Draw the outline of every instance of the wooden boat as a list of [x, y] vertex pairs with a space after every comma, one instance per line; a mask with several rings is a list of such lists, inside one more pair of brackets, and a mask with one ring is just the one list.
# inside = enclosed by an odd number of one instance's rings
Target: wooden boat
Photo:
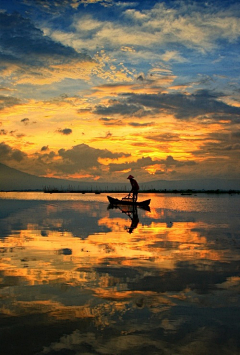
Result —
[[128, 205], [145, 206], [149, 206], [151, 199], [146, 200], [142, 201], [132, 202], [134, 201], [130, 198], [124, 198], [121, 200], [108, 196], [107, 197], [108, 199], [110, 204], [113, 205]]

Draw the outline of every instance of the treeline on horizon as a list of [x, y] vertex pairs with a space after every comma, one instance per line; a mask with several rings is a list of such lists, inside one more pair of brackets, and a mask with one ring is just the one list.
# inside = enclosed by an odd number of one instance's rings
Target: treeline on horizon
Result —
[[[97, 188], [81, 189], [74, 188], [70, 186], [67, 188], [63, 187], [59, 188], [48, 186], [46, 186], [42, 189], [18, 189], [4, 190], [0, 190], [2, 192], [33, 192], [56, 193], [83, 193], [81, 194], [90, 193], [100, 194], [103, 193], [129, 193], [129, 190], [123, 188], [121, 189], [116, 188], [114, 189], [103, 188], [101, 189]], [[230, 189], [225, 189], [227, 190], [221, 189], [154, 189], [156, 188], [144, 189], [144, 188], [139, 191], [139, 194], [144, 193], [174, 193], [178, 194], [179, 193], [185, 195], [190, 195], [198, 193], [207, 193], [220, 194], [224, 193], [233, 194], [239, 194], [240, 190]]]

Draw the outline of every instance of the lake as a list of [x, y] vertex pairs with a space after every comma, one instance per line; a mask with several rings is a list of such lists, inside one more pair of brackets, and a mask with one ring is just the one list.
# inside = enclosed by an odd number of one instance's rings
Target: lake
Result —
[[[26, 193], [0, 192], [0, 355], [105, 354], [109, 355], [186, 354], [193, 355], [240, 354], [240, 194], [196, 194], [183, 196], [179, 194], [139, 194], [139, 200], [151, 199], [150, 210], [127, 207], [110, 209], [106, 194], [54, 193], [30, 192]], [[110, 194], [121, 199], [121, 194]]]

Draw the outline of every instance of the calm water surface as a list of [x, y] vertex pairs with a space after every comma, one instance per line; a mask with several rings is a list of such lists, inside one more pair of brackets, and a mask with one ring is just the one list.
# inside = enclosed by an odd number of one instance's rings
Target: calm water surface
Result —
[[151, 198], [151, 210], [124, 208], [109, 208], [106, 194], [80, 194], [7, 193], [1, 192], [0, 197], [0, 355], [107, 354], [145, 354], [199, 354], [240, 354], [240, 195], [195, 195], [187, 196], [164, 194], [141, 194], [140, 199]]

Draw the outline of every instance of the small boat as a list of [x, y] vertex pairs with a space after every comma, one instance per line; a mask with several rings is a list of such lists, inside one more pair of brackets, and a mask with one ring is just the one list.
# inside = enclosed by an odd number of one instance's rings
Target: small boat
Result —
[[107, 197], [108, 199], [110, 204], [113, 205], [128, 205], [145, 206], [149, 206], [151, 199], [149, 199], [147, 200], [134, 202], [131, 198], [124, 198], [121, 200], [108, 196]]

